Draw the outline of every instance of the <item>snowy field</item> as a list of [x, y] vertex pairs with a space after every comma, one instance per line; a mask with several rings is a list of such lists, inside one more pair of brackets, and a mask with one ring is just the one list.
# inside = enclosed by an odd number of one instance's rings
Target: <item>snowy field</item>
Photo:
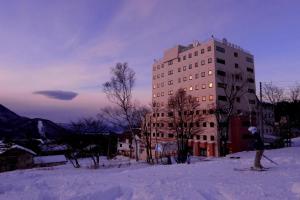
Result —
[[93, 170], [87, 168], [75, 169], [69, 164], [62, 166], [51, 168], [23, 170], [1, 173], [0, 176], [0, 200], [34, 200], [38, 199], [45, 200], [110, 200], [117, 199], [121, 200], [134, 199], [138, 200], [149, 199], [157, 200], [164, 199], [172, 200], [176, 199], [199, 200], [203, 199], [214, 200], [229, 199], [236, 200], [240, 199], [245, 200], [264, 199], [277, 200], [290, 199], [288, 200], [300, 199], [300, 138], [295, 140], [294, 147], [266, 151], [265, 154], [280, 165], [276, 166], [264, 159], [262, 164], [267, 167], [273, 167], [268, 171], [261, 172], [251, 171], [234, 171], [233, 168], [242, 168], [251, 166], [255, 152], [244, 152], [233, 155], [240, 156], [240, 159], [216, 158], [209, 161], [201, 161], [189, 165], [183, 164], [151, 166], [144, 164], [132, 164], [127, 167], [125, 161], [120, 168], [113, 165], [109, 168]]

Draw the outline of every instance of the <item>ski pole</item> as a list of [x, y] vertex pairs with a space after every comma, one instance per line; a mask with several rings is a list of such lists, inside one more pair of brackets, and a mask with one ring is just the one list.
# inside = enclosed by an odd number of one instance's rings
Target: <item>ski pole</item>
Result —
[[266, 156], [264, 155], [263, 155], [263, 157], [272, 163], [276, 165], [280, 165]]

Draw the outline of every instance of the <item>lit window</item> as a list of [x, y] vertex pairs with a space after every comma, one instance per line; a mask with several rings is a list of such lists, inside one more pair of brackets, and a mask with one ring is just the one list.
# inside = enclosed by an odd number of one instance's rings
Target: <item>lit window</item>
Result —
[[213, 83], [209, 83], [209, 88], [212, 88], [213, 87]]
[[183, 69], [183, 71], [186, 71], [186, 66], [184, 66]]
[[185, 77], [184, 76], [183, 81], [186, 81], [187, 79], [187, 77]]
[[202, 101], [206, 101], [206, 96], [202, 96]]
[[199, 96], [198, 98], [197, 96], [196, 101], [199, 102], [200, 100]]
[[191, 85], [189, 89], [191, 92], [193, 89], [193, 87]]
[[202, 89], [206, 89], [206, 85], [204, 84], [202, 84]]
[[184, 91], [187, 91], [187, 88], [184, 88]]
[[164, 96], [164, 92], [161, 92], [161, 96]]
[[205, 60], [201, 60], [201, 65], [205, 65]]
[[160, 97], [160, 93], [157, 93], [157, 97]]
[[156, 94], [153, 94], [154, 99], [156, 96]]
[[157, 88], [156, 87], [156, 85], [153, 85], [153, 89]]
[[209, 95], [209, 101], [213, 101], [213, 95]]
[[192, 80], [192, 75], [190, 75], [189, 78], [189, 80]]
[[212, 75], [212, 70], [209, 70], [208, 73], [208, 75]]

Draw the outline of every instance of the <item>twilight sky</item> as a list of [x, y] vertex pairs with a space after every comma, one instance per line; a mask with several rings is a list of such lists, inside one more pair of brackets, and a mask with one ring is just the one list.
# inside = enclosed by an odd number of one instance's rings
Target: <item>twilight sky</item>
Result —
[[213, 0], [209, 1], [195, 0], [126, 0], [122, 1], [112, 0], [76, 0], [72, 1], [54, 0], [0, 1], [0, 102], [19, 114], [31, 117], [38, 117], [47, 118], [56, 122], [68, 122], [79, 117], [94, 116], [102, 106], [108, 103], [102, 92], [101, 84], [109, 79], [110, 68], [118, 62], [127, 62], [136, 72], [137, 78], [134, 96], [142, 103], [149, 103], [151, 99], [151, 68], [154, 58], [161, 58], [164, 50], [177, 44], [187, 44], [195, 40], [207, 40], [212, 34], [219, 39], [225, 37], [232, 42], [250, 51], [255, 57], [256, 81], [273, 81], [284, 86], [288, 86], [300, 80], [299, 76], [300, 70], [300, 1], [296, 0], [250, 0], [246, 1], [234, 0]]

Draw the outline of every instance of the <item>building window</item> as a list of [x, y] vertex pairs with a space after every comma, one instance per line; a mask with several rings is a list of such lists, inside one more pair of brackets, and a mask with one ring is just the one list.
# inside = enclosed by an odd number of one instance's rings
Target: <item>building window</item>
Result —
[[160, 93], [157, 93], [157, 97], [160, 97]]
[[196, 139], [199, 140], [200, 140], [200, 136], [198, 135], [196, 135]]
[[206, 84], [202, 84], [202, 89], [206, 89]]
[[191, 92], [193, 89], [193, 87], [191, 85], [189, 89]]
[[183, 56], [183, 60], [186, 60], [186, 56]]
[[255, 71], [251, 68], [247, 68], [247, 71], [251, 73], [253, 73]]
[[218, 87], [221, 88], [225, 89], [227, 85], [228, 84], [222, 83], [218, 83]]
[[173, 138], [175, 136], [172, 134], [168, 134], [169, 139], [170, 138]]
[[192, 64], [189, 64], [189, 69], [192, 69]]
[[173, 95], [173, 90], [169, 90], [171, 91], [168, 91], [168, 95]]
[[254, 95], [255, 91], [254, 89], [253, 89], [248, 89], [248, 93], [253, 93]]
[[164, 96], [164, 92], [161, 92], [161, 96]]
[[183, 66], [183, 71], [186, 71], [186, 66]]
[[204, 108], [203, 113], [204, 115], [208, 113], [207, 112]]
[[157, 78], [160, 78], [160, 74], [157, 74]]
[[206, 101], [206, 96], [202, 96], [202, 101]]
[[195, 90], [199, 90], [199, 86], [197, 85], [195, 85]]
[[211, 46], [208, 46], [207, 49], [208, 52], [211, 51]]
[[217, 58], [216, 61], [217, 59], [217, 63], [224, 64], [225, 66], [225, 60], [223, 59]]
[[156, 71], [156, 67], [154, 65], [153, 70], [154, 71]]
[[215, 139], [214, 136], [211, 136], [210, 139], [212, 141], [216, 140]]
[[161, 85], [161, 87], [164, 87], [164, 82], [162, 82]]
[[246, 57], [246, 61], [250, 63], [253, 63], [253, 58], [250, 57]]
[[196, 62], [195, 65], [195, 67], [198, 67], [198, 62]]
[[248, 78], [248, 82], [250, 83], [254, 83], [254, 79], [252, 78]]
[[238, 63], [235, 63], [235, 68], [239, 68], [239, 67]]
[[192, 75], [190, 75], [189, 78], [189, 80], [192, 80]]
[[208, 75], [212, 75], [212, 70], [209, 70], [208, 73]]
[[204, 54], [204, 51], [206, 50], [202, 49], [201, 50], [201, 54]]
[[207, 123], [205, 122], [203, 122], [203, 127], [207, 127]]
[[153, 94], [154, 99], [156, 96], [156, 94]]
[[153, 89], [157, 88], [156, 87], [155, 83], [153, 86]]
[[198, 79], [199, 78], [199, 74], [197, 74], [199, 73], [195, 74], [195, 79]]
[[201, 77], [205, 77], [205, 72], [201, 72]]
[[205, 60], [201, 60], [201, 65], [205, 65]]
[[225, 53], [225, 49], [222, 47], [216, 46], [216, 51], [223, 53]]
[[210, 127], [214, 127], [215, 123], [214, 125], [214, 122], [210, 122]]
[[226, 76], [226, 72], [219, 70], [217, 70], [217, 75], [222, 76]]
[[198, 56], [198, 51], [195, 51], [194, 54], [194, 56]]
[[169, 80], [171, 81], [168, 81], [168, 85], [173, 85], [173, 80]]
[[213, 101], [213, 95], [209, 95], [209, 101]]
[[164, 77], [164, 73], [161, 73], [161, 77]]
[[179, 72], [181, 72], [181, 68], [179, 66], [178, 71]]
[[234, 57], [238, 57], [238, 53], [236, 52], [234, 52]]
[[181, 60], [179, 56], [178, 58], [178, 62], [182, 61]]
[[213, 83], [209, 83], [209, 88], [212, 88], [213, 87]]
[[178, 83], [181, 83], [181, 78], [178, 78]]
[[185, 77], [184, 76], [183, 81], [187, 81], [187, 77]]
[[172, 75], [173, 74], [173, 70], [169, 70], [171, 71], [168, 71], [168, 75]]
[[168, 123], [168, 127], [173, 127], [173, 123]]
[[184, 88], [184, 91], [187, 91], [187, 88]]
[[171, 59], [169, 62], [168, 60], [168, 65], [172, 65], [173, 63], [173, 61]]
[[192, 58], [192, 53], [189, 53], [188, 56], [188, 58]]
[[208, 63], [212, 63], [212, 58], [208, 58]]

